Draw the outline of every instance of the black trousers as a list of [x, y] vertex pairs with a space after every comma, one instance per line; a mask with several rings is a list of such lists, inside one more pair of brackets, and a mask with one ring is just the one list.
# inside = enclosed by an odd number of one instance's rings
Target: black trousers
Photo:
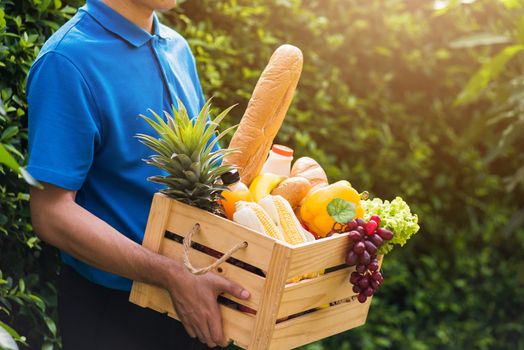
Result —
[[165, 315], [149, 309], [142, 308], [128, 301], [129, 293], [106, 288], [86, 280], [68, 265], [63, 264], [58, 285], [58, 305], [59, 323], [64, 350], [114, 350], [185, 349], [208, 349], [206, 345], [201, 343], [196, 339], [189, 337], [181, 323]]

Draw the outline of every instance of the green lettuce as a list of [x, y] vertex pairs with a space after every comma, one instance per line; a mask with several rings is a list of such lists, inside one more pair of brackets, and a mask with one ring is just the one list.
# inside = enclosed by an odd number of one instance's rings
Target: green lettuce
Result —
[[400, 197], [396, 197], [393, 201], [382, 200], [377, 198], [360, 201], [365, 212], [364, 219], [369, 220], [372, 215], [378, 215], [381, 221], [379, 226], [386, 228], [394, 233], [392, 240], [384, 243], [379, 250], [379, 254], [387, 254], [393, 249], [394, 245], [398, 245], [403, 246], [411, 237], [411, 236], [419, 231], [418, 218], [417, 214], [412, 214], [408, 204]]

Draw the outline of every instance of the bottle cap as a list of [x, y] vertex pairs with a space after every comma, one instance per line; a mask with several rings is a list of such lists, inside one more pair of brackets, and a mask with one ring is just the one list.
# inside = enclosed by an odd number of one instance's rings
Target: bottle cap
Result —
[[238, 171], [236, 170], [232, 170], [221, 175], [221, 179], [224, 185], [230, 185], [240, 181], [240, 176]]
[[274, 144], [272, 147], [272, 151], [277, 154], [288, 157], [293, 156], [293, 149], [283, 145]]

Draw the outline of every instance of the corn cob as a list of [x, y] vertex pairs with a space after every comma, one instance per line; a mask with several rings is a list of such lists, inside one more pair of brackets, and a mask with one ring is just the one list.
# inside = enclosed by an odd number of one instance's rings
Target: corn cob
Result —
[[[269, 195], [258, 201], [261, 206], [269, 215], [274, 221], [282, 233], [286, 242], [294, 245], [314, 240], [314, 237], [308, 231], [303, 228], [294, 213], [289, 203], [281, 196], [277, 195], [275, 196]], [[287, 281], [294, 283], [306, 278], [318, 277], [318, 272], [310, 273], [293, 277]]]
[[276, 239], [284, 240], [284, 236], [280, 230], [275, 224], [271, 217], [264, 210], [259, 204], [252, 202], [240, 201], [236, 203], [236, 210], [233, 216], [233, 220], [238, 223], [256, 231], [267, 235]]
[[277, 196], [269, 195], [259, 201], [260, 206], [268, 213], [282, 233], [286, 242], [294, 245], [314, 240], [314, 236], [304, 229], [296, 217], [289, 203], [282, 196], [276, 195]]

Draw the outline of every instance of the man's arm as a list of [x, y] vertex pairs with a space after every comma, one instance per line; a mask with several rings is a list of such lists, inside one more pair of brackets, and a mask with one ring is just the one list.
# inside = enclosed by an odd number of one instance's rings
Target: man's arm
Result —
[[217, 295], [227, 292], [241, 299], [248, 299], [249, 293], [238, 285], [220, 276], [210, 273], [200, 276], [196, 276], [187, 271], [181, 263], [150, 251], [126, 237], [105, 222], [75, 203], [75, 191], [66, 190], [49, 184], [44, 184], [45, 188], [42, 190], [31, 188], [31, 213], [34, 229], [42, 240], [97, 268], [135, 280], [153, 284], [166, 289], [170, 292], [176, 311], [190, 336], [197, 337], [209, 346], [226, 345], [222, 330], [220, 314], [217, 302]]

